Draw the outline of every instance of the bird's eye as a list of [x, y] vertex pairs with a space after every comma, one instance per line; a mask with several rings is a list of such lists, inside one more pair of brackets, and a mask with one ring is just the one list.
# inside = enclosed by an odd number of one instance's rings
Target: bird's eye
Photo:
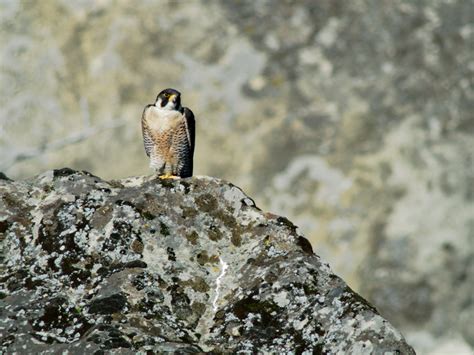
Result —
[[164, 94], [165, 98], [169, 98], [170, 96], [170, 94], [166, 93]]

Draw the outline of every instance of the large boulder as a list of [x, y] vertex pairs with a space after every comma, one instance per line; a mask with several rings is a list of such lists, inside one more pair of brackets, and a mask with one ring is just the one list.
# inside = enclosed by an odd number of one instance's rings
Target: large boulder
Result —
[[419, 353], [437, 352], [449, 345], [452, 353], [474, 353], [474, 303], [472, 298], [474, 281], [474, 160], [473, 77], [474, 11], [470, 0], [378, 1], [374, 0], [216, 1], [53, 1], [0, 1], [0, 170], [17, 181], [63, 164], [92, 171], [104, 178], [147, 174], [148, 166], [140, 130], [140, 118], [144, 105], [152, 102], [160, 90], [170, 86], [182, 91], [184, 104], [196, 114], [197, 142], [195, 156], [196, 173], [229, 179], [254, 197], [261, 208], [292, 218], [331, 268], [405, 334], [407, 339]]
[[276, 353], [301, 353], [414, 354], [413, 350], [395, 328], [378, 314], [374, 307], [353, 291], [313, 252], [310, 244], [286, 218], [262, 212], [238, 187], [219, 179], [204, 177], [176, 180], [163, 180], [153, 177], [133, 177], [120, 180], [105, 181], [86, 172], [80, 172], [65, 168], [47, 172], [29, 180], [13, 182], [4, 176], [0, 178], [0, 238], [2, 265], [0, 280], [0, 348], [7, 353], [69, 352], [84, 353], [153, 351], [203, 352], [266, 351]]

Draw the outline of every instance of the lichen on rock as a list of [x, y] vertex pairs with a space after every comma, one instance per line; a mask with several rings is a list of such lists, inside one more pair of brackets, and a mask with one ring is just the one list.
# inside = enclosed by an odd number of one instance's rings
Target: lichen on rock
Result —
[[308, 242], [288, 219], [263, 212], [237, 187], [219, 179], [203, 177], [166, 181], [151, 177], [135, 177], [114, 181], [105, 181], [92, 174], [61, 168], [24, 181], [0, 180], [0, 240], [3, 260], [0, 278], [0, 342], [2, 351], [24, 353], [72, 351], [86, 353], [105, 351], [201, 352], [205, 351], [220, 352], [325, 353], [414, 353], [398, 331], [382, 318], [370, 304], [352, 290], [313, 252]]

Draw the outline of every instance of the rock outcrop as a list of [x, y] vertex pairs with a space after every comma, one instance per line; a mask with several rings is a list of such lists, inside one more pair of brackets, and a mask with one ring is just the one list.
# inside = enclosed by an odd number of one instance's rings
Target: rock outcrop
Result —
[[0, 1], [0, 170], [17, 181], [61, 165], [91, 171], [104, 178], [149, 174], [147, 159], [143, 149], [140, 127], [141, 110], [165, 87], [175, 87], [183, 93], [183, 102], [194, 111], [197, 121], [196, 174], [219, 176], [237, 184], [258, 201], [260, 208], [290, 217], [336, 273], [372, 304], [401, 331], [417, 352], [429, 354], [448, 347], [452, 353], [474, 353], [474, 303], [472, 298], [474, 281], [474, 158], [473, 79], [474, 11], [470, 0], [428, 1], [323, 1], [307, 0], [285, 1], [126, 1], [122, 0], [76, 1], [53, 0], [49, 1]]
[[119, 180], [105, 181], [88, 173], [65, 168], [47, 172], [32, 179], [14, 182], [3, 176], [0, 180], [0, 230], [3, 261], [0, 282], [0, 348], [6, 352], [28, 353], [68, 351], [75, 353], [98, 353], [113, 350], [123, 353], [142, 351], [216, 352], [265, 351], [277, 353], [389, 353], [414, 354], [401, 335], [370, 304], [353, 291], [313, 252], [310, 244], [286, 218], [262, 212], [237, 186], [214, 178], [200, 177], [171, 181], [148, 177], [135, 177]]

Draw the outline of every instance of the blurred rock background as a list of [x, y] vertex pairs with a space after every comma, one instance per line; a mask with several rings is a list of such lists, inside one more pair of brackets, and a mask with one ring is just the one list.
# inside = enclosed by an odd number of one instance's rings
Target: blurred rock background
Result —
[[194, 111], [198, 124], [195, 173], [229, 179], [254, 197], [261, 208], [286, 216], [300, 226], [315, 248], [350, 285], [377, 306], [382, 315], [399, 327], [419, 354], [473, 353], [474, 341], [474, 6], [471, 0], [403, 0], [200, 1], [50, 0], [40, 1], [1, 0], [0, 11], [0, 170], [15, 179], [25, 178], [51, 168], [67, 166], [90, 171], [106, 179], [150, 173], [142, 144], [140, 118], [144, 105], [153, 102], [158, 92], [168, 86], [182, 91], [184, 103]]

